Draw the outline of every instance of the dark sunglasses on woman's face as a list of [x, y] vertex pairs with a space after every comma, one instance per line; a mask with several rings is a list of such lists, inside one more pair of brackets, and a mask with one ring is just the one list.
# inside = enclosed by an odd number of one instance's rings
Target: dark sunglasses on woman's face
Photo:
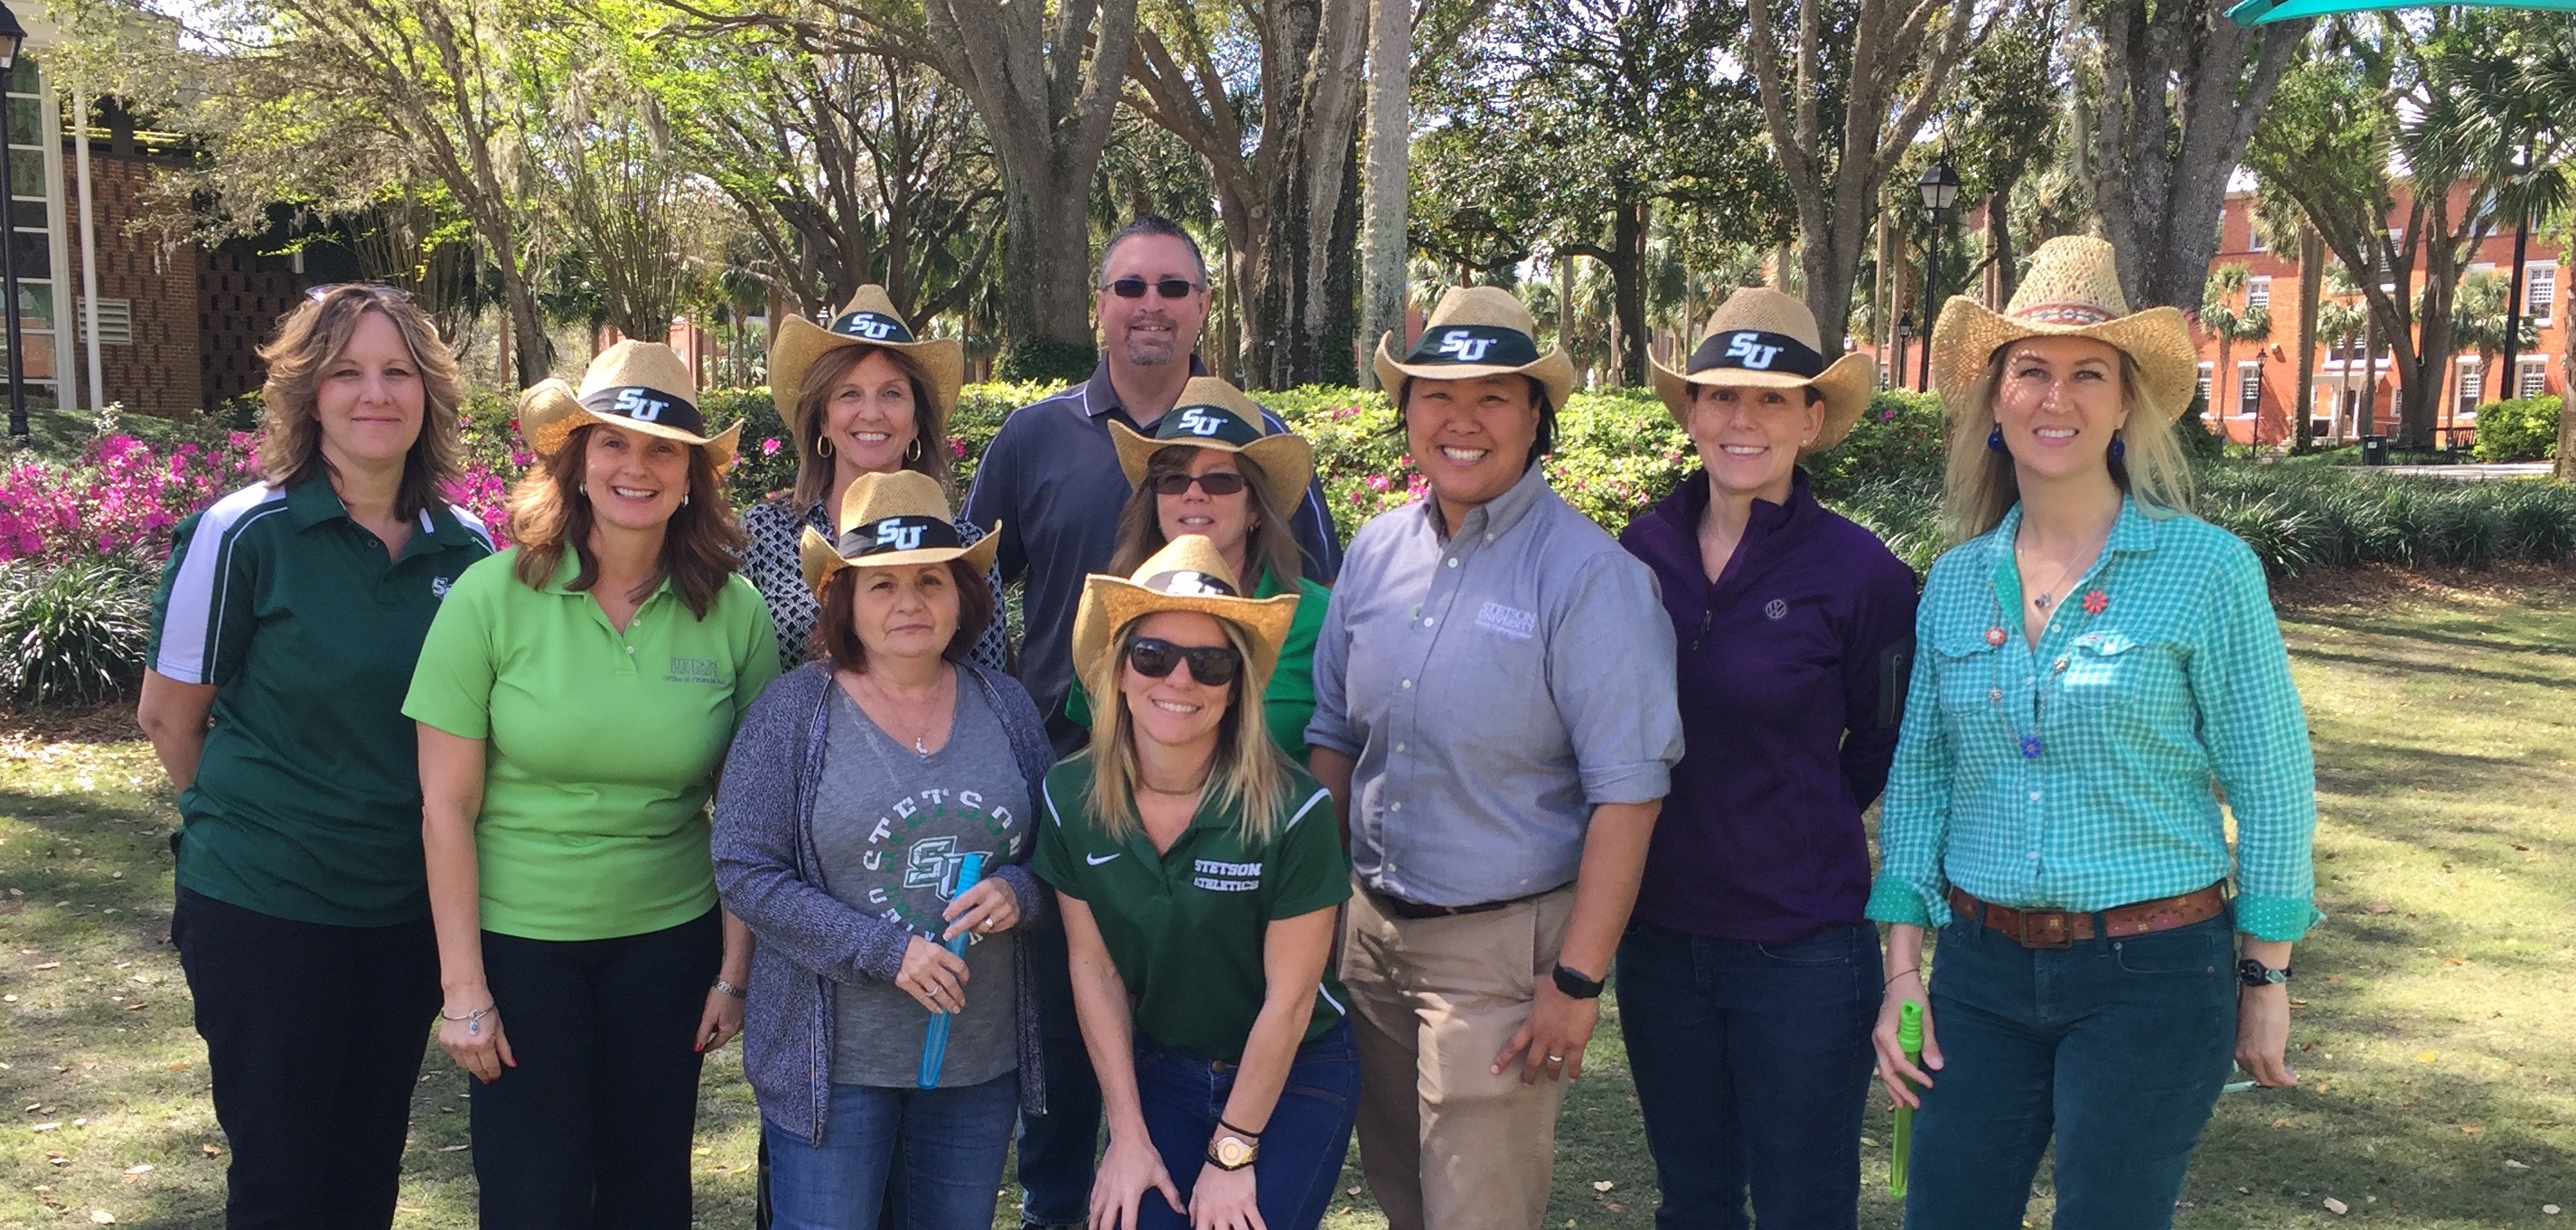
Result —
[[1158, 679], [1167, 677], [1181, 661], [1187, 660], [1191, 678], [1202, 685], [1223, 686], [1233, 681], [1241, 665], [1240, 657], [1230, 645], [1182, 647], [1158, 638], [1140, 638], [1130, 643], [1126, 654], [1129, 665], [1146, 677]]
[[1245, 489], [1246, 481], [1241, 474], [1226, 472], [1211, 472], [1199, 475], [1175, 472], [1162, 475], [1154, 481], [1153, 488], [1159, 495], [1176, 497], [1185, 494], [1194, 483], [1211, 497], [1233, 496]]
[[1150, 285], [1165, 300], [1178, 300], [1188, 297], [1199, 289], [1196, 283], [1184, 278], [1169, 277], [1150, 282], [1144, 278], [1131, 276], [1113, 280], [1106, 287], [1120, 298], [1131, 299], [1142, 298]]

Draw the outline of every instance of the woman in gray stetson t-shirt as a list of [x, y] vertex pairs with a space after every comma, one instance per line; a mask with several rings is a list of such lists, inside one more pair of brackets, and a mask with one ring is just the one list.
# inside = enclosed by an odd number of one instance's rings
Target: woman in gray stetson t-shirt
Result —
[[[965, 547], [933, 479], [900, 472], [862, 477], [849, 491], [837, 546], [806, 530], [802, 567], [821, 602], [811, 662], [774, 683], [749, 712], [732, 749], [715, 811], [714, 850], [720, 893], [757, 937], [745, 1029], [747, 1072], [764, 1115], [773, 1226], [791, 1230], [875, 1226], [889, 1175], [900, 1164], [911, 1225], [989, 1226], [1015, 1117], [1039, 1111], [1035, 1021], [1015, 928], [1037, 917], [1047, 901], [1025, 867], [1032, 848], [1030, 803], [1050, 761], [1039, 711], [1017, 682], [965, 660], [995, 605], [984, 578], [995, 538]], [[927, 1063], [924, 1046], [936, 1013], [947, 1019], [944, 1060]], [[960, 874], [969, 856], [982, 856], [985, 876], [970, 887]], [[945, 944], [970, 937], [962, 957]]]

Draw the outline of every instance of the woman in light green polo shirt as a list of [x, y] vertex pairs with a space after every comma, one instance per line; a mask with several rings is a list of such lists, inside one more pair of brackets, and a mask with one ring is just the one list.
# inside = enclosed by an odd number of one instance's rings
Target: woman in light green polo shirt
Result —
[[445, 995], [439, 1042], [478, 1081], [470, 1120], [485, 1230], [593, 1225], [679, 1230], [691, 1219], [689, 1156], [701, 1057], [740, 1031], [751, 950], [749, 931], [717, 907], [706, 808], [724, 751], [744, 711], [779, 671], [776, 635], [758, 591], [732, 571], [743, 542], [718, 475], [732, 459], [740, 425], [708, 436], [685, 364], [666, 346], [625, 341], [601, 353], [577, 393], [552, 380], [522, 397], [521, 428], [540, 461], [512, 496], [510, 533], [517, 545], [460, 576], [430, 630], [404, 711], [418, 722], [428, 875]]
[[1107, 1113], [1111, 1138], [1091, 1193], [1090, 1224], [1148, 1230], [1257, 1225], [1276, 1230], [1315, 1230], [1334, 1191], [1355, 1119], [1360, 1071], [1342, 989], [1324, 970], [1335, 936], [1336, 909], [1352, 891], [1329, 794], [1271, 743], [1256, 696], [1275, 665], [1300, 598], [1244, 599], [1210, 538], [1184, 534], [1125, 578], [1091, 575], [1075, 623], [1074, 664], [1097, 694], [1113, 700], [1094, 721], [1089, 748], [1059, 763], [1046, 777], [1035, 870], [1057, 893], [1064, 915], [1076, 1009]]
[[[1150, 438], [1113, 421], [1108, 429], [1133, 492], [1120, 515], [1117, 540], [1106, 574], [1126, 576], [1177, 537], [1194, 533], [1211, 539], [1235, 577], [1258, 577], [1252, 592], [1257, 599], [1293, 593], [1301, 598], [1262, 696], [1268, 733], [1300, 765], [1306, 757], [1305, 729], [1316, 707], [1310, 662], [1330, 597], [1325, 586], [1303, 576], [1301, 549], [1287, 517], [1304, 497], [1315, 466], [1312, 445], [1294, 432], [1267, 433], [1261, 408], [1225, 380], [1199, 376], [1189, 381], [1174, 409], [1163, 416]], [[1077, 678], [1063, 708], [1068, 719], [1086, 727], [1092, 722], [1088, 691]]]

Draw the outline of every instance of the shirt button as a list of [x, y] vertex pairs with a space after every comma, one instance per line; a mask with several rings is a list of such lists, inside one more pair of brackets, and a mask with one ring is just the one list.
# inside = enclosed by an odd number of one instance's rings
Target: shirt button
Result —
[[631, 656], [636, 652], [635, 647], [631, 646], [625, 646], [625, 652]]
[[2029, 861], [2038, 861], [2041, 855], [2036, 851], [2032, 851], [2027, 856]]
[[2054, 661], [2052, 668], [2054, 672], [2063, 672], [2068, 668], [2069, 660], [2063, 656]]
[[1453, 568], [1459, 566], [1459, 560], [1454, 556], [1447, 559], [1446, 566]]
[[1483, 535], [1483, 541], [1490, 543], [1494, 540], [1495, 536], [1492, 532], [1488, 532]]
[[1411, 689], [1414, 683], [1409, 679], [1405, 679], [1400, 682], [1400, 688], [1407, 690]]
[[1400, 812], [1402, 805], [1400, 801], [1390, 803], [1389, 808], [1390, 812]]
[[2042, 801], [2042, 792], [2038, 791], [2033, 791], [2029, 793], [2029, 800], [2034, 803]]
[[1423, 618], [1422, 622], [1425, 627], [1436, 625], [1436, 617], [1431, 617], [1427, 616]]
[[1400, 742], [1395, 745], [1395, 751], [1399, 753], [1406, 752], [1407, 746], [1405, 743]]
[[2003, 697], [2002, 689], [1998, 688], [1991, 688], [1989, 694], [1990, 702], [2000, 702]]

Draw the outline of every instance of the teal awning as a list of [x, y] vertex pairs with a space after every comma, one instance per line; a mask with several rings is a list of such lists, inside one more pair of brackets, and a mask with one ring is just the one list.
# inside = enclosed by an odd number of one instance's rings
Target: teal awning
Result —
[[[2244, 0], [2225, 11], [2225, 16], [2243, 26], [2337, 14], [2412, 8], [2446, 7], [2426, 4], [2418, 0]], [[2576, 11], [2576, 0], [2469, 0], [2498, 7], [2559, 11]]]

